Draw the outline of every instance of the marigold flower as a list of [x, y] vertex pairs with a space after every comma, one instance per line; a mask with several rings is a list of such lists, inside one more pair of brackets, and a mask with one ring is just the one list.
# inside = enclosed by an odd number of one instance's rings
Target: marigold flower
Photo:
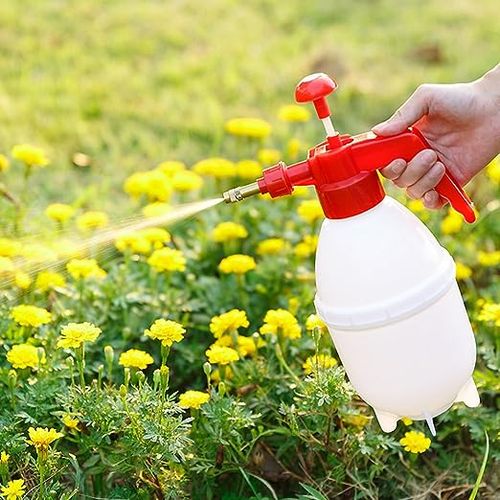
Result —
[[410, 431], [405, 433], [405, 436], [398, 442], [404, 447], [405, 451], [410, 452], [416, 454], [425, 452], [429, 448], [431, 444], [431, 440], [425, 436], [422, 432], [416, 431]]
[[320, 330], [321, 334], [322, 333], [327, 331], [327, 326], [323, 320], [316, 314], [310, 314], [306, 320], [306, 328], [308, 331], [312, 331], [316, 329]]
[[33, 243], [31, 244], [26, 244], [21, 247], [19, 255], [23, 257], [28, 261], [32, 263], [40, 263], [53, 262], [57, 261], [58, 256], [57, 253], [46, 245], [42, 244]]
[[[286, 150], [287, 155], [290, 159], [295, 160], [303, 149], [305, 149], [302, 143], [299, 139], [295, 138], [291, 138], [287, 143]], [[294, 192], [297, 189], [295, 188]]]
[[444, 234], [448, 235], [453, 234], [459, 232], [463, 225], [463, 219], [461, 215], [454, 211], [450, 210], [447, 216], [442, 220], [441, 225], [441, 230]]
[[6, 257], [0, 257], [0, 275], [5, 274], [9, 274], [15, 271], [15, 267], [13, 262], [10, 258]]
[[234, 177], [236, 174], [236, 167], [234, 163], [226, 159], [218, 157], [214, 157], [198, 161], [193, 167], [194, 172], [200, 175], [210, 176], [217, 178], [223, 178]]
[[179, 396], [179, 406], [182, 408], [186, 408], [199, 409], [201, 406], [209, 401], [210, 397], [208, 393], [192, 390], [188, 390]]
[[494, 267], [500, 264], [500, 251], [496, 251], [490, 252], [478, 251], [478, 260], [479, 264], [485, 267]]
[[262, 168], [259, 162], [254, 160], [250, 160], [242, 160], [236, 163], [236, 167], [237, 175], [243, 179], [254, 180], [262, 175]]
[[72, 259], [66, 264], [66, 268], [68, 272], [75, 280], [88, 278], [92, 278], [101, 279], [106, 277], [106, 272], [101, 268], [100, 268], [95, 259], [89, 259], [85, 258], [83, 259]]
[[138, 234], [147, 239], [153, 246], [156, 249], [162, 248], [165, 245], [171, 241], [171, 237], [170, 233], [166, 230], [162, 228], [156, 227], [148, 227], [150, 228], [145, 228], [138, 231]]
[[14, 280], [17, 287], [24, 290], [28, 288], [32, 284], [32, 280], [29, 274], [23, 271], [18, 271], [15, 273]]
[[150, 266], [157, 272], [172, 271], [178, 271], [183, 272], [186, 268], [186, 260], [182, 252], [171, 248], [165, 247], [154, 251], [147, 261]]
[[136, 172], [127, 178], [124, 184], [124, 191], [131, 196], [137, 198], [141, 197], [143, 195], [147, 196], [150, 201], [155, 201], [164, 202], [169, 200], [172, 192], [171, 178], [162, 171], [157, 169], [155, 170]]
[[169, 347], [175, 342], [180, 342], [184, 338], [185, 328], [180, 324], [174, 321], [162, 319], [159, 319], [154, 322], [150, 328], [145, 330], [145, 335], [153, 339], [159, 340], [165, 346]]
[[10, 163], [8, 159], [5, 155], [1, 154], [0, 155], [0, 173], [4, 172], [8, 170], [10, 166]]
[[264, 324], [260, 329], [260, 333], [267, 334], [282, 335], [291, 339], [295, 339], [301, 337], [301, 329], [296, 318], [288, 311], [283, 309], [277, 309], [275, 310], [269, 310], [264, 317]]
[[119, 251], [123, 253], [127, 251], [137, 254], [149, 254], [151, 250], [151, 244], [149, 240], [142, 235], [137, 232], [132, 233], [124, 234], [115, 239], [115, 246]]
[[221, 222], [213, 229], [212, 233], [212, 237], [214, 241], [219, 242], [225, 242], [237, 239], [243, 239], [248, 237], [248, 233], [245, 227], [240, 224], [232, 222]]
[[311, 115], [310, 111], [306, 107], [292, 104], [281, 107], [278, 112], [278, 118], [283, 121], [290, 122], [306, 122], [310, 119]]
[[154, 360], [151, 355], [144, 351], [136, 349], [130, 349], [122, 353], [119, 358], [119, 364], [124, 367], [135, 368], [142, 370], [146, 369], [148, 365], [153, 364]]
[[7, 354], [7, 360], [13, 367], [17, 369], [34, 368], [38, 368], [40, 361], [38, 350], [34, 345], [23, 343], [25, 344], [21, 344], [13, 345], [10, 350]]
[[237, 351], [229, 347], [226, 347], [213, 344], [205, 353], [210, 363], [214, 364], [225, 365], [238, 360], [239, 356]]
[[58, 272], [48, 271], [41, 271], [37, 276], [35, 286], [39, 291], [44, 292], [57, 288], [61, 288], [65, 286], [66, 282], [64, 276]]
[[28, 430], [29, 436], [29, 440], [26, 441], [27, 443], [32, 445], [40, 452], [46, 452], [51, 444], [56, 440], [64, 436], [59, 432], [52, 428], [48, 429], [48, 428], [37, 427], [37, 428], [30, 427]]
[[266, 344], [261, 337], [258, 337], [257, 343], [254, 338], [240, 335], [236, 335], [236, 345], [234, 344], [234, 340], [232, 335], [223, 335], [214, 342], [214, 346], [230, 347], [234, 349], [243, 357], [251, 355], [255, 353], [257, 349], [265, 345]]
[[297, 210], [300, 217], [304, 220], [309, 223], [313, 223], [315, 221], [324, 217], [324, 213], [322, 208], [318, 200], [314, 199], [312, 200], [305, 200], [301, 202]]
[[366, 426], [366, 425], [370, 423], [372, 417], [361, 414], [350, 414], [342, 416], [342, 421], [350, 425], [361, 428]]
[[7, 464], [10, 458], [10, 455], [4, 451], [2, 451], [0, 455], [0, 464], [4, 464], [3, 465]]
[[77, 430], [78, 428], [79, 422], [77, 418], [75, 418], [68, 414], [66, 414], [62, 419], [64, 426], [71, 430]]
[[257, 154], [258, 161], [265, 166], [272, 165], [280, 161], [282, 155], [279, 150], [275, 149], [264, 148], [259, 150]]
[[19, 254], [21, 248], [21, 244], [14, 240], [7, 238], [0, 238], [0, 257], [14, 257]]
[[192, 171], [186, 170], [184, 171], [180, 171], [173, 175], [172, 180], [172, 185], [175, 190], [183, 192], [194, 191], [199, 190], [203, 185], [203, 178], [199, 175]]
[[169, 177], [173, 177], [176, 173], [184, 171], [187, 168], [183, 162], [174, 160], [168, 160], [160, 163], [156, 166], [156, 170], [158, 170]]
[[88, 322], [81, 323], [70, 323], [62, 327], [61, 332], [61, 336], [57, 343], [57, 347], [66, 349], [69, 348], [79, 348], [84, 342], [94, 342], [100, 334], [102, 330], [93, 324]]
[[44, 167], [48, 165], [49, 161], [46, 156], [44, 151], [40, 148], [26, 144], [21, 144], [14, 146], [11, 152], [12, 157], [19, 161], [23, 163], [28, 167]]
[[249, 322], [245, 311], [234, 309], [217, 316], [212, 317], [210, 325], [210, 330], [216, 339], [232, 332], [236, 332], [240, 327], [248, 328]]
[[15, 480], [12, 480], [8, 482], [6, 486], [1, 486], [1, 493], [3, 497], [7, 500], [16, 500], [20, 499], [24, 496], [25, 492], [25, 487], [23, 479], [19, 479]]
[[223, 273], [228, 274], [232, 273], [240, 275], [244, 274], [256, 268], [255, 260], [251, 257], [246, 255], [240, 254], [235, 254], [222, 259], [219, 265], [219, 270]]
[[427, 210], [422, 200], [421, 199], [417, 199], [415, 200], [410, 200], [407, 202], [407, 206], [409, 210], [416, 214], [419, 214], [426, 211]]
[[18, 305], [13, 308], [11, 312], [11, 316], [15, 322], [22, 326], [38, 327], [51, 321], [52, 317], [50, 312], [43, 308], [31, 305]]
[[295, 255], [300, 258], [306, 258], [312, 255], [316, 250], [318, 241], [318, 237], [314, 235], [306, 235], [303, 240], [303, 241], [299, 243], [295, 246], [294, 251]]
[[275, 255], [281, 253], [286, 247], [286, 242], [281, 238], [271, 238], [260, 241], [257, 247], [257, 253], [260, 255]]
[[256, 118], [233, 118], [235, 119], [228, 120], [225, 125], [225, 129], [229, 134], [237, 136], [246, 137], [257, 139], [262, 139], [267, 137], [271, 132], [272, 128], [270, 124], [264, 120]]
[[496, 303], [488, 302], [484, 302], [480, 311], [477, 317], [477, 321], [488, 323], [494, 323], [496, 327], [500, 326], [500, 304]]
[[83, 232], [102, 228], [108, 225], [109, 220], [108, 216], [105, 212], [99, 211], [88, 211], [81, 215], [77, 218], [76, 223], [79, 229]]
[[150, 218], [157, 217], [163, 215], [171, 210], [171, 206], [169, 204], [161, 202], [154, 202], [147, 205], [142, 209], [142, 213], [145, 217]]
[[337, 364], [337, 360], [331, 356], [324, 354], [319, 354], [308, 357], [302, 366], [305, 374], [310, 374], [317, 370], [325, 370], [335, 366]]
[[464, 264], [461, 262], [457, 261], [456, 264], [456, 279], [459, 280], [464, 280], [470, 278], [472, 274], [472, 269], [468, 266]]
[[402, 423], [406, 426], [410, 426], [413, 422], [413, 420], [407, 417], [402, 417], [401, 419]]
[[57, 222], [63, 223], [69, 220], [73, 216], [75, 209], [71, 205], [60, 203], [54, 203], [47, 206], [45, 210], [45, 215], [51, 219]]
[[[498, 156], [495, 158], [487, 165], [486, 170], [486, 174], [490, 180], [497, 184], [500, 184], [500, 156]], [[1, 167], [0, 170], [1, 172]]]

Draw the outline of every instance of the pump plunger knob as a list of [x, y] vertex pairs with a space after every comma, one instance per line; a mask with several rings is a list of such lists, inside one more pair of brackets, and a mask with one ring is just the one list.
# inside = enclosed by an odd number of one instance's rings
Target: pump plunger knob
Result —
[[301, 103], [312, 102], [320, 119], [324, 119], [330, 116], [330, 110], [327, 102], [326, 97], [337, 89], [337, 85], [336, 82], [324, 73], [314, 73], [303, 78], [296, 87], [295, 94], [295, 99], [297, 103]]

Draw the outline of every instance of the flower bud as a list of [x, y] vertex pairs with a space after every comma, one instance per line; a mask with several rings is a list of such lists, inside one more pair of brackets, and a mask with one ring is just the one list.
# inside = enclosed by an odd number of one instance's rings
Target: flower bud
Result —
[[161, 381], [161, 376], [160, 369], [155, 369], [153, 373], [153, 387], [155, 391], [157, 391], [160, 385]]
[[14, 369], [10, 369], [8, 373], [8, 385], [10, 390], [13, 391], [15, 388], [17, 384], [17, 373]]
[[121, 386], [120, 384], [119, 393], [121, 398], [124, 399], [126, 396], [128, 391], [126, 386], [122, 384]]
[[108, 345], [104, 347], [104, 349], [105, 359], [108, 366], [113, 364], [114, 358], [114, 350], [112, 346], [110, 345]]
[[144, 382], [146, 378], [145, 374], [142, 371], [138, 370], [135, 375], [135, 378], [139, 385], [142, 385]]
[[223, 397], [226, 393], [226, 384], [222, 381], [220, 381], [218, 385], [218, 389], [220, 396], [222, 396]]
[[209, 377], [212, 371], [212, 367], [210, 363], [209, 362], [205, 362], [203, 365], [203, 370], [206, 376]]

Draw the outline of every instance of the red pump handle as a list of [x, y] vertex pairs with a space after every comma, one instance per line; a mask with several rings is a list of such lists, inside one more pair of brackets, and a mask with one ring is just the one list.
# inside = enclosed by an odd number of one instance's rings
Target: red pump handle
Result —
[[295, 92], [295, 99], [297, 103], [301, 103], [312, 102], [319, 118], [322, 119], [329, 117], [331, 113], [329, 107], [326, 97], [337, 89], [337, 83], [327, 75], [323, 73], [314, 73], [303, 78], [296, 87]]
[[[356, 143], [356, 138], [351, 146], [353, 159], [359, 171], [371, 171], [376, 170], [396, 159], [401, 158], [409, 162], [419, 151], [426, 149], [432, 149], [422, 134], [417, 128], [414, 127], [398, 135], [387, 137], [377, 137], [367, 140], [362, 140]], [[464, 219], [469, 223], [475, 222], [476, 218], [473, 203], [463, 189], [446, 168], [445, 174], [441, 180], [435, 188], [439, 195], [446, 199], [455, 210], [463, 215]]]

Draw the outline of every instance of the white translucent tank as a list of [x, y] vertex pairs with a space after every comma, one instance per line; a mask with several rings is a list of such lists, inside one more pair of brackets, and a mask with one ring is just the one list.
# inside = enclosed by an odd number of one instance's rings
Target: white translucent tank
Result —
[[479, 396], [472, 377], [476, 356], [475, 340], [455, 277], [455, 266], [452, 258], [422, 222], [401, 204], [386, 196], [382, 202], [362, 214], [345, 219], [325, 219], [321, 229], [316, 259], [316, 274], [317, 292], [315, 302], [318, 314], [326, 323], [350, 381], [361, 397], [373, 408], [382, 429], [387, 432], [393, 431], [401, 417], [426, 421], [434, 435], [433, 418], [447, 410], [454, 402], [463, 402], [470, 407], [479, 406]]

